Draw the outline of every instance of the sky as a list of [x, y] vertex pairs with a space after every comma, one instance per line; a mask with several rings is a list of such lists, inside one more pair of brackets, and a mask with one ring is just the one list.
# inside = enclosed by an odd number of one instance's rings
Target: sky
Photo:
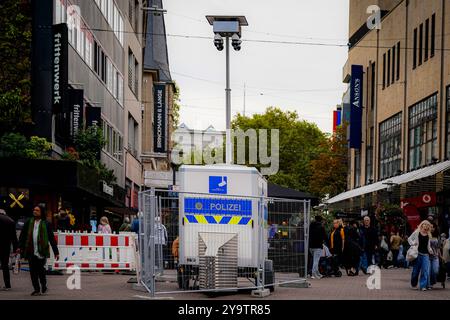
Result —
[[[245, 15], [250, 26], [242, 28], [242, 51], [231, 51], [232, 116], [244, 112], [244, 85], [245, 87], [245, 107], [247, 116], [257, 113], [263, 113], [268, 106], [277, 106], [283, 110], [296, 111], [301, 119], [316, 123], [323, 132], [332, 132], [332, 112], [341, 101], [346, 87], [342, 82], [342, 70], [347, 58], [347, 49], [344, 45], [348, 42], [348, 0], [168, 0], [164, 0], [164, 7], [167, 11], [165, 18], [171, 75], [180, 87], [181, 108], [179, 121], [194, 129], [205, 129], [211, 124], [218, 130], [225, 130], [225, 51], [220, 52], [214, 47], [212, 27], [206, 20], [205, 15]], [[257, 42], [253, 40], [284, 42], [296, 42], [297, 44], [287, 43]], [[211, 39], [195, 38], [200, 37], [211, 37]]]

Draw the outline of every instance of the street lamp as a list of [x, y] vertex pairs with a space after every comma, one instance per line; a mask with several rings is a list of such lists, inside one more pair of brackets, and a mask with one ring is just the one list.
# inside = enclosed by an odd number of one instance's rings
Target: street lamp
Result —
[[229, 50], [231, 37], [231, 43], [235, 51], [241, 50], [241, 26], [248, 26], [248, 22], [244, 16], [206, 16], [207, 20], [213, 27], [213, 31], [215, 35], [214, 40], [214, 44], [219, 51], [224, 50], [224, 39], [225, 37], [226, 60], [226, 139], [226, 164], [232, 164], [231, 124], [231, 99], [230, 76], [230, 55]]

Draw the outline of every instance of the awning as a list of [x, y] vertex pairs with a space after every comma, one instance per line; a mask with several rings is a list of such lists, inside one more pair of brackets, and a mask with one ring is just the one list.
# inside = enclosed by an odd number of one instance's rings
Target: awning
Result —
[[355, 189], [342, 193], [332, 198], [325, 202], [327, 204], [331, 204], [336, 203], [356, 197], [360, 196], [381, 190], [386, 189], [390, 186], [395, 185], [399, 185], [432, 176], [436, 174], [450, 169], [450, 160], [442, 162], [426, 167], [416, 170], [394, 177], [368, 185]]

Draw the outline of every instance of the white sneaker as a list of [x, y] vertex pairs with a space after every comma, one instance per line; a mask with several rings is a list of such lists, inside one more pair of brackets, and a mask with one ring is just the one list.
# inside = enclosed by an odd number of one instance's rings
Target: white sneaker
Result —
[[413, 290], [418, 290], [418, 286], [413, 287], [415, 286], [413, 286], [409, 287]]

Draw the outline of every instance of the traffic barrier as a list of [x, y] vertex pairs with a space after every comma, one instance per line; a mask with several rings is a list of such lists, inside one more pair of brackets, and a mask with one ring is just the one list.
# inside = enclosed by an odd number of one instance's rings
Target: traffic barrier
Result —
[[55, 232], [55, 239], [58, 245], [59, 255], [59, 259], [55, 260], [53, 252], [51, 254], [48, 265], [51, 265], [51, 270], [64, 270], [71, 267], [76, 266], [83, 270], [120, 270], [135, 271], [137, 267], [136, 233], [105, 234], [64, 232]]

